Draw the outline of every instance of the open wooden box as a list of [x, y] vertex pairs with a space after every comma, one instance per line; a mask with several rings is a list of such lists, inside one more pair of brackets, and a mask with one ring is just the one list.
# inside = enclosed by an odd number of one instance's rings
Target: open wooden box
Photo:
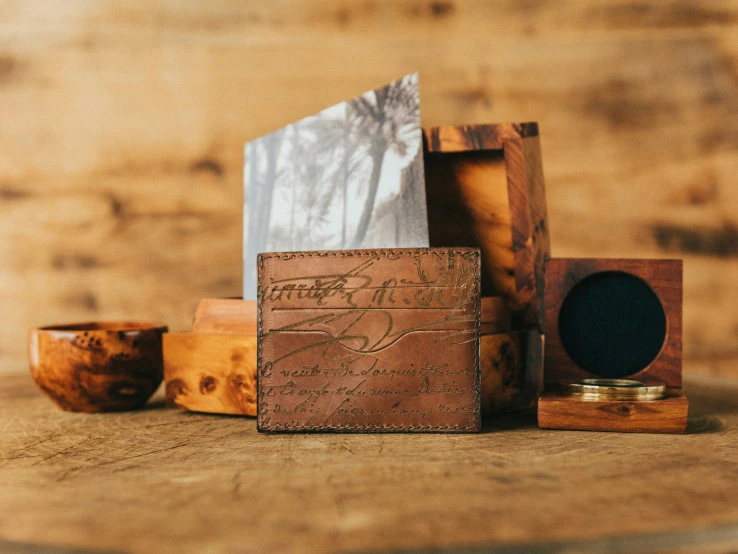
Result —
[[[543, 290], [545, 263], [550, 254], [545, 195], [537, 123], [435, 127], [423, 129], [426, 190], [431, 246], [478, 246], [482, 252], [482, 323], [481, 327], [482, 409], [488, 413], [522, 409], [535, 404], [542, 386], [543, 314]], [[165, 379], [168, 402], [193, 411], [256, 415], [255, 369], [256, 365], [256, 302], [237, 299], [204, 299], [197, 308], [192, 333], [170, 333], [164, 336]]]
[[483, 302], [494, 302], [506, 316], [497, 318], [499, 325], [482, 330], [481, 347], [483, 394], [483, 409], [488, 412], [516, 410], [534, 406], [543, 381], [543, 340], [545, 265], [550, 253], [546, 201], [537, 123], [447, 126], [424, 129], [424, 155], [430, 241], [431, 246], [477, 246], [482, 252], [482, 292]]
[[[544, 390], [538, 405], [538, 421], [541, 428], [625, 432], [682, 433], [686, 431], [689, 403], [682, 390], [682, 261], [661, 259], [613, 259], [553, 258], [547, 266], [546, 311], [547, 346], [544, 360], [546, 369]], [[629, 379], [648, 385], [657, 384], [666, 388], [663, 397], [655, 399], [613, 399], [573, 396], [562, 391], [566, 384], [591, 380], [600, 381]]]
[[546, 201], [537, 123], [518, 124], [447, 126], [424, 129], [426, 193], [431, 246], [476, 246], [482, 250], [482, 296], [502, 297], [509, 310], [513, 328], [543, 328], [543, 296], [546, 260], [550, 255]]

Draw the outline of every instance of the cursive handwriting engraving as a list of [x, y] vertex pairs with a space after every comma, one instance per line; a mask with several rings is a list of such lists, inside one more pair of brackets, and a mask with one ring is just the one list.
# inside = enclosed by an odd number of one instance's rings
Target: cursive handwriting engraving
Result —
[[306, 430], [363, 430], [367, 431], [416, 430], [479, 430], [478, 320], [479, 316], [479, 251], [459, 249], [422, 249], [415, 251], [373, 251], [305, 253], [262, 255], [259, 274], [260, 322], [258, 399], [260, 431]]

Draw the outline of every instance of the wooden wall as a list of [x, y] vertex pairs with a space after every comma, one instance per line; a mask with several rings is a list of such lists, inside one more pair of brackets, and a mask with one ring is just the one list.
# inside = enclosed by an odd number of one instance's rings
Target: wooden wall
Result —
[[175, 330], [187, 329], [199, 297], [239, 295], [241, 284], [242, 143], [327, 106], [416, 70], [420, 71], [423, 124], [519, 121], [540, 121], [554, 256], [684, 256], [686, 369], [738, 376], [738, 1], [702, 0], [502, 1], [264, 0], [80, 0], [76, 1], [0, 0], [0, 367], [20, 369], [25, 365], [24, 333], [31, 326], [59, 321], [126, 317], [165, 321]]

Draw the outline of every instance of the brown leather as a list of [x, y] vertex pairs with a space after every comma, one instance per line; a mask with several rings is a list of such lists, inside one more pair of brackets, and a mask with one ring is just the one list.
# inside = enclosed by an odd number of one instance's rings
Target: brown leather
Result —
[[258, 430], [266, 432], [289, 431], [402, 432], [423, 431], [474, 432], [480, 429], [479, 327], [480, 323], [480, 250], [473, 248], [398, 249], [275, 253], [258, 255], [259, 302], [257, 384]]

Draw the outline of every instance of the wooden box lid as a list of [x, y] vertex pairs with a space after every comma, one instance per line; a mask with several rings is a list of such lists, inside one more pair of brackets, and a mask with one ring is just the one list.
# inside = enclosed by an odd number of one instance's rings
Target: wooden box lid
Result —
[[503, 296], [508, 304], [514, 328], [534, 327], [542, 330], [544, 317], [543, 310], [544, 273], [546, 259], [550, 256], [550, 247], [544, 184], [537, 123], [508, 124], [424, 127], [424, 154], [430, 242], [431, 246], [476, 246], [482, 251], [482, 296]]

